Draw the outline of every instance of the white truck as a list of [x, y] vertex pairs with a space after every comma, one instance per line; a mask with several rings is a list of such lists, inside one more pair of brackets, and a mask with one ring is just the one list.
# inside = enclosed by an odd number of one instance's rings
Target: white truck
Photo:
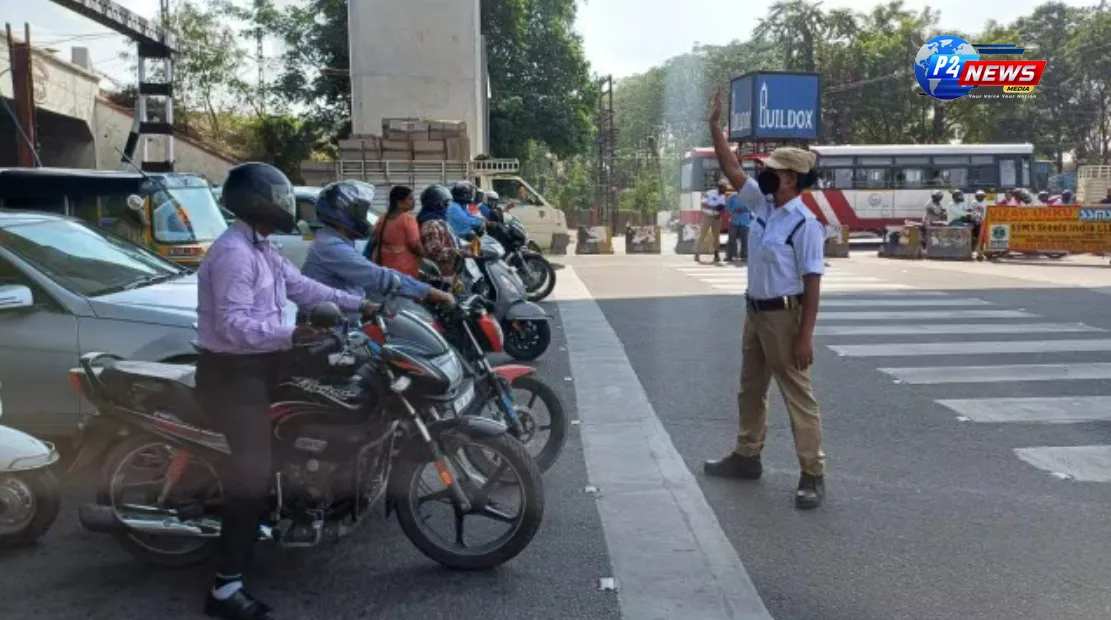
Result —
[[302, 175], [307, 185], [320, 186], [342, 179], [358, 180], [374, 185], [377, 189], [374, 208], [378, 213], [385, 213], [390, 188], [397, 185], [405, 185], [412, 188], [418, 195], [425, 187], [435, 184], [450, 186], [460, 180], [470, 180], [484, 190], [494, 190], [499, 196], [500, 203], [523, 222], [536, 251], [562, 250], [570, 240], [565, 214], [546, 201], [543, 196], [519, 176], [519, 161], [514, 159], [477, 159], [470, 161], [424, 161], [352, 159], [340, 159], [328, 162], [307, 161], [302, 164]]

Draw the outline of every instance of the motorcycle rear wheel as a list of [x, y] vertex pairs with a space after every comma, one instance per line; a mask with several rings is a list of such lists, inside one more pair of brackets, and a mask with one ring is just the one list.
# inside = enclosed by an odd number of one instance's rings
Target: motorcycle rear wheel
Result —
[[[461, 441], [469, 446], [460, 446], [461, 451], [473, 446], [493, 452], [516, 474], [520, 488], [522, 501], [516, 526], [508, 537], [497, 546], [479, 553], [467, 553], [447, 548], [431, 536], [422, 525], [424, 521], [418, 514], [419, 488], [424, 470], [428, 463], [410, 459], [402, 460], [395, 464], [392, 493], [399, 523], [405, 535], [422, 554], [447, 568], [467, 571], [492, 569], [513, 559], [528, 547], [542, 523], [544, 510], [544, 496], [542, 476], [538, 467], [523, 445], [508, 434], [489, 437], [466, 437]], [[474, 496], [468, 492], [469, 500]]]
[[[120, 531], [112, 534], [117, 543], [129, 554], [137, 559], [159, 566], [170, 568], [183, 568], [204, 563], [214, 555], [217, 549], [217, 539], [188, 539], [178, 536], [156, 536], [127, 531]], [[126, 461], [152, 448], [175, 448], [163, 440], [151, 436], [137, 435], [122, 441], [113, 447], [105, 459], [101, 479], [102, 483], [97, 493], [97, 504], [115, 507], [116, 493], [115, 481]], [[157, 547], [159, 542], [194, 540], [197, 544], [182, 551], [171, 551]], [[207, 466], [215, 473], [214, 465], [206, 462]], [[194, 455], [194, 459], [201, 460]]]

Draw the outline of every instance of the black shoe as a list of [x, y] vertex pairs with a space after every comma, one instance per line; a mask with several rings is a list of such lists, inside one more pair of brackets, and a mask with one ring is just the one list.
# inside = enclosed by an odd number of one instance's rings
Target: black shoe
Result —
[[822, 503], [824, 496], [824, 476], [814, 476], [807, 474], [801, 474], [795, 498], [796, 509], [807, 510], [818, 508]]
[[721, 459], [706, 461], [704, 465], [704, 473], [709, 476], [753, 480], [759, 479], [762, 475], [762, 464], [759, 456], [753, 457], [747, 457], [734, 452]]
[[204, 612], [207, 616], [227, 620], [273, 620], [271, 607], [255, 599], [242, 588], [230, 597], [222, 600], [216, 598], [210, 591], [205, 603]]

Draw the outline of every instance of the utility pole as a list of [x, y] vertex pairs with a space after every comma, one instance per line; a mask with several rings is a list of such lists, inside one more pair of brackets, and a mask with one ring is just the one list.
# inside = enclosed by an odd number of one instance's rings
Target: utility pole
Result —
[[264, 56], [264, 39], [263, 28], [258, 24], [264, 7], [263, 0], [255, 0], [254, 5], [256, 28], [255, 35], [257, 71], [257, 96], [259, 100], [259, 109], [264, 115], [266, 111], [265, 75]]
[[17, 163], [21, 167], [33, 167], [41, 164], [36, 154], [37, 134], [32, 72], [33, 53], [30, 41], [30, 26], [25, 23], [24, 41], [16, 42], [12, 34], [10, 24], [5, 25], [9, 50], [9, 58], [16, 118]]
[[615, 196], [614, 180], [616, 175], [615, 164], [617, 141], [617, 132], [613, 104], [613, 79], [611, 75], [600, 80], [599, 106], [597, 120], [597, 136], [596, 140], [597, 170], [596, 202], [603, 222], [610, 226], [612, 232], [616, 232], [619, 221], [619, 217]]

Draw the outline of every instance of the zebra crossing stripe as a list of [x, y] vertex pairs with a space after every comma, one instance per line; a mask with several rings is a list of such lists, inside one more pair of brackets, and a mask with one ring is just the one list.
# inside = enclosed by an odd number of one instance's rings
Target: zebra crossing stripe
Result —
[[[909, 324], [831, 325], [818, 325], [815, 330], [815, 335], [830, 336], [875, 336], [928, 334], [932, 335], [953, 334], [983, 334], [1054, 333], [1085, 332], [1105, 332], [1106, 330], [1081, 323], [1029, 323], [971, 324]], [[916, 302], [920, 305], [932, 305], [927, 303], [935, 300], [923, 299]], [[822, 306], [830, 306], [833, 302], [822, 300]]]
[[1060, 478], [1065, 478], [1083, 482], [1111, 482], [1111, 445], [1091, 445], [1087, 446], [1069, 446], [1059, 447], [1049, 446], [1018, 448], [1013, 451], [1017, 458], [1039, 469], [1053, 474]]
[[1065, 363], [1063, 364], [1039, 364], [1017, 365], [881, 368], [877, 369], [903, 383], [916, 385], [962, 383], [985, 383], [1031, 381], [1100, 380], [1111, 379], [1111, 363]]
[[1064, 396], [1060, 397], [946, 399], [935, 401], [973, 422], [982, 423], [1023, 423], [1062, 424], [1103, 421], [1111, 421], [1111, 396]]
[[967, 355], [1069, 352], [1096, 352], [1111, 351], [1111, 338], [1098, 340], [1048, 340], [1026, 341], [997, 341], [914, 343], [891, 343], [856, 345], [830, 345], [830, 349], [842, 356], [861, 357], [889, 357], [939, 355]]
[[827, 320], [852, 321], [911, 320], [995, 319], [1016, 319], [1039, 318], [1039, 315], [1017, 310], [941, 310], [937, 311], [888, 311], [866, 312], [821, 312], [821, 317]]
[[883, 299], [861, 298], [859, 299], [837, 299], [821, 302], [821, 306], [826, 307], [898, 307], [902, 306], [921, 307], [935, 306], [939, 307], [958, 306], [985, 306], [994, 305], [982, 299], [972, 298], [928, 299]]

